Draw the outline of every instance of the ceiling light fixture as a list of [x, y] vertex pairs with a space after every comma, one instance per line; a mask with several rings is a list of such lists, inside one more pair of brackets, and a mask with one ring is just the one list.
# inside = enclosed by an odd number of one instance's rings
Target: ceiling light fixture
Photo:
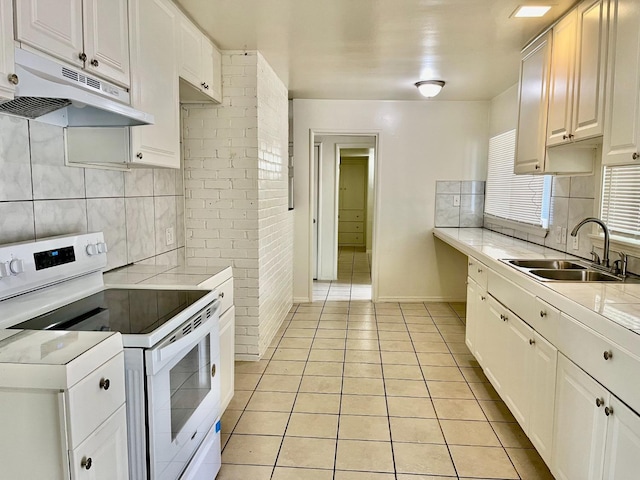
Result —
[[523, 18], [536, 18], [544, 16], [551, 8], [551, 6], [545, 6], [526, 5], [522, 6], [519, 6], [512, 15], [512, 17]]
[[439, 80], [427, 80], [425, 81], [420, 81], [415, 83], [415, 85], [423, 96], [427, 98], [432, 98], [439, 94], [446, 82]]

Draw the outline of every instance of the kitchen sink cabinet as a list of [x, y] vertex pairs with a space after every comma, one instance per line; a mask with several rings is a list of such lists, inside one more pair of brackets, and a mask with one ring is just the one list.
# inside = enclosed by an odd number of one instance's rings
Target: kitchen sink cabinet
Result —
[[13, 31], [13, 17], [12, 0], [0, 0], [0, 99], [13, 99], [15, 87], [10, 78], [14, 71], [14, 54]]
[[183, 82], [188, 82], [187, 88], [181, 88], [180, 95], [180, 103], [200, 103], [210, 101], [221, 102], [221, 57], [220, 53], [207, 37], [203, 34], [185, 17], [181, 17], [179, 23], [179, 45], [178, 54], [179, 74]]
[[603, 148], [602, 165], [620, 165], [640, 162], [640, 28], [640, 3], [636, 0], [611, 0], [610, 11], [609, 70], [608, 68], [607, 88], [606, 121], [603, 139]]
[[585, 0], [559, 22], [552, 30], [553, 39], [552, 44], [547, 135], [547, 147], [603, 135], [604, 99], [604, 89], [607, 57], [606, 53], [608, 34], [608, 0]]
[[130, 85], [129, 70], [130, 66], [129, 55], [128, 0], [116, 0], [109, 2], [101, 2], [97, 0], [15, 0], [16, 12], [16, 40], [28, 46], [55, 57], [98, 76], [115, 82], [125, 87]]
[[551, 49], [551, 32], [547, 32], [532, 43], [523, 51], [520, 64], [519, 102], [514, 170], [515, 174], [541, 173], [545, 166], [548, 92]]
[[129, 0], [131, 51], [131, 95], [133, 107], [154, 115], [155, 121], [154, 125], [131, 128], [132, 165], [180, 168], [179, 88], [176, 57], [177, 33], [177, 10], [168, 0]]
[[507, 356], [507, 331], [504, 318], [509, 313], [507, 309], [493, 298], [494, 297], [488, 296], [486, 315], [483, 317], [484, 325], [480, 324], [477, 329], [483, 329], [483, 334], [478, 342], [477, 349], [483, 359], [482, 367], [487, 377], [499, 394], [504, 398], [505, 387], [510, 360]]

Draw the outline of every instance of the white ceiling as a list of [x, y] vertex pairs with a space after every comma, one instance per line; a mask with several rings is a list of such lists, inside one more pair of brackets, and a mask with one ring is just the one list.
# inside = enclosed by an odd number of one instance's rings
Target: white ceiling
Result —
[[[419, 79], [444, 79], [447, 83], [438, 100], [488, 100], [517, 82], [519, 53], [524, 44], [568, 9], [575, 0], [556, 0], [552, 2], [519, 0], [176, 0], [182, 7], [222, 49], [259, 50], [288, 87], [290, 98], [413, 100], [421, 98], [413, 84]], [[549, 13], [541, 19], [509, 18], [519, 4], [555, 4]]]

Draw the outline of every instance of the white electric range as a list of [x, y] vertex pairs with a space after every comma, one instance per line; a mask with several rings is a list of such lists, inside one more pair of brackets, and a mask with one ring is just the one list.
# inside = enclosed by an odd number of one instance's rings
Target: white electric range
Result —
[[125, 352], [125, 371], [130, 480], [187, 480], [214, 479], [220, 467], [220, 379], [216, 372], [220, 357], [218, 328], [220, 300], [216, 291], [196, 290], [135, 289], [105, 288], [101, 274], [106, 265], [107, 247], [100, 232], [81, 235], [54, 237], [37, 241], [0, 246], [0, 329], [119, 331], [122, 335]]

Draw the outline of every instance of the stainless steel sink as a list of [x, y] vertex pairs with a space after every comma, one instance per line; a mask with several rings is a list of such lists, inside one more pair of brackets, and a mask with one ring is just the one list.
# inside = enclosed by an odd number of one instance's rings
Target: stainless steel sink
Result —
[[544, 280], [566, 281], [577, 282], [620, 282], [623, 280], [619, 277], [595, 270], [581, 270], [569, 269], [565, 270], [537, 269], [531, 269], [529, 273]]
[[584, 270], [586, 267], [575, 262], [563, 260], [545, 259], [537, 259], [533, 260], [507, 260], [508, 263], [514, 266], [522, 268], [533, 269], [565, 270]]

